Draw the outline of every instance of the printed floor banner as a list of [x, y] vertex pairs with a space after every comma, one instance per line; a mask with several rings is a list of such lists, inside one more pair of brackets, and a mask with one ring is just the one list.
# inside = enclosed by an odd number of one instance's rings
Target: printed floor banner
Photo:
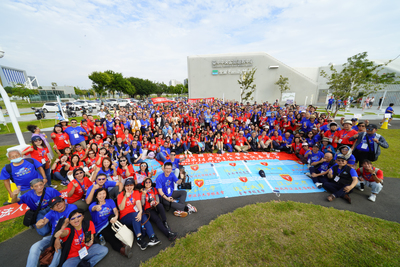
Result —
[[[202, 154], [199, 155], [195, 154], [186, 158], [182, 163], [189, 178], [192, 183], [192, 189], [187, 192], [187, 201], [194, 201], [210, 199], [234, 197], [272, 193], [302, 193], [323, 192], [325, 189], [317, 189], [311, 179], [306, 176], [307, 166], [302, 164], [295, 155], [281, 152], [277, 153], [255, 152], [247, 153]], [[0, 222], [21, 216], [29, 209], [25, 204], [21, 205], [15, 204], [0, 207]], [[153, 181], [162, 172], [161, 163], [154, 159], [146, 159], [150, 171], [153, 172]], [[267, 177], [263, 178], [259, 174], [262, 169]], [[134, 164], [134, 168], [137, 172], [140, 168], [139, 164]], [[67, 194], [66, 190], [60, 191], [65, 199]], [[177, 158], [183, 158], [183, 155], [178, 155]]]

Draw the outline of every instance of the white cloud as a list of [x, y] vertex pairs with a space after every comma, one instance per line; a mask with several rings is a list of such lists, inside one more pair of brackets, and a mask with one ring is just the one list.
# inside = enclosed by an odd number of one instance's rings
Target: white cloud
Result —
[[398, 1], [285, 1], [267, 1], [263, 0], [241, 1], [213, 1], [209, 0], [181, 1], [144, 1], [140, 2], [125, 0], [57, 1], [3, 0], [0, 4], [0, 22], [3, 26], [0, 42], [6, 53], [0, 64], [27, 70], [28, 74], [36, 74], [42, 86], [54, 81], [61, 85], [72, 85], [87, 88], [91, 83], [87, 76], [93, 71], [103, 71], [109, 69], [120, 72], [125, 76], [132, 76], [167, 82], [171, 79], [184, 80], [187, 76], [187, 55], [264, 51], [290, 66], [316, 67], [330, 62], [341, 63], [348, 57], [367, 50], [370, 58], [390, 59], [398, 55], [400, 50], [398, 30], [400, 5]]

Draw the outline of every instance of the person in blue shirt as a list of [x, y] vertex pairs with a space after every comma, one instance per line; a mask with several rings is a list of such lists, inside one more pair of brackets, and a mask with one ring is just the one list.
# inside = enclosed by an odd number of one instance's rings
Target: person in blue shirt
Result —
[[111, 136], [115, 133], [114, 128], [114, 121], [111, 116], [111, 114], [107, 114], [106, 117], [106, 118], [103, 123], [104, 127], [105, 132], [106, 130], [106, 134], [107, 136]]
[[140, 121], [141, 125], [141, 130], [142, 134], [144, 134], [146, 130], [150, 125], [150, 124], [149, 120], [148, 120], [146, 115], [143, 115], [143, 117]]
[[327, 199], [331, 202], [335, 199], [340, 197], [346, 199], [351, 205], [351, 199], [349, 195], [358, 182], [358, 176], [356, 170], [347, 165], [347, 159], [342, 156], [338, 156], [336, 160], [336, 164], [331, 167], [328, 171], [328, 182], [324, 183], [324, 186], [326, 190], [332, 193]]
[[160, 151], [157, 153], [156, 158], [158, 160], [164, 163], [166, 163], [165, 162], [169, 156], [171, 152], [169, 146], [168, 148], [169, 143], [166, 141], [164, 142], [164, 146], [160, 147]]
[[[35, 223], [41, 219], [50, 211], [50, 207], [48, 205], [49, 201], [53, 198], [62, 195], [58, 191], [51, 187], [47, 187], [46, 189], [42, 179], [35, 178], [30, 182], [31, 190], [26, 193], [19, 198], [18, 197], [20, 191], [20, 187], [14, 190], [12, 198], [12, 203], [16, 203], [21, 204], [25, 203], [32, 211], [36, 211], [38, 209], [42, 195], [44, 194], [43, 200], [42, 200], [40, 208], [37, 215]], [[39, 235], [44, 236], [48, 234], [52, 227], [48, 224], [40, 229], [36, 228]]]
[[318, 189], [322, 188], [324, 184], [324, 183], [328, 182], [328, 176], [327, 178], [328, 170], [336, 163], [333, 159], [333, 155], [331, 152], [327, 152], [324, 156], [318, 163], [318, 164], [310, 168], [311, 178]]
[[163, 128], [162, 129], [163, 135], [165, 136], [167, 135], [169, 130], [172, 132], [173, 130], [171, 126], [170, 126], [168, 122], [165, 122], [165, 124]]
[[350, 167], [355, 168], [356, 160], [355, 156], [353, 155], [352, 154], [352, 150], [349, 146], [345, 145], [343, 146], [341, 146], [338, 150], [338, 152], [341, 152], [335, 155], [334, 159], [335, 161], [338, 156], [342, 156], [345, 157], [347, 160], [347, 165], [352, 166]]
[[0, 180], [4, 180], [4, 185], [10, 196], [12, 195], [10, 180], [16, 184], [16, 186], [20, 186], [20, 194], [22, 195], [31, 189], [30, 182], [34, 179], [38, 178], [42, 179], [46, 185], [47, 181], [45, 173], [41, 163], [35, 159], [30, 159], [31, 163], [27, 159], [23, 159], [21, 154], [19, 150], [12, 150], [7, 152], [7, 156], [10, 161], [11, 173], [7, 172], [7, 165], [2, 168], [0, 175]]
[[[390, 106], [386, 108], [385, 113], [386, 114], [390, 114], [390, 116], [388, 122], [388, 126], [392, 126], [391, 125], [390, 123], [392, 119], [394, 114], [394, 110], [393, 109], [394, 103], [390, 103], [389, 105]], [[386, 118], [384, 117], [380, 123], [380, 125], [382, 125]]]
[[184, 202], [186, 202], [187, 191], [183, 190], [174, 190], [174, 183], [180, 185], [184, 181], [180, 178], [178, 179], [172, 171], [172, 162], [168, 162], [163, 165], [164, 172], [158, 175], [156, 179], [156, 188], [158, 191], [160, 198], [160, 202], [165, 206], [173, 207], [174, 211], [174, 215], [178, 217], [185, 217], [189, 214], [197, 212], [197, 209], [193, 206]]
[[64, 132], [67, 133], [70, 139], [70, 142], [74, 149], [75, 149], [75, 145], [80, 144], [84, 150], [85, 148], [86, 150], [86, 143], [85, 138], [84, 136], [89, 134], [82, 128], [83, 127], [77, 126], [77, 120], [73, 119], [69, 122], [71, 122], [71, 126], [65, 129]]
[[108, 194], [112, 199], [116, 199], [119, 193], [122, 191], [123, 187], [123, 183], [121, 182], [121, 177], [119, 177], [120, 179], [118, 182], [108, 180], [106, 174], [102, 173], [97, 173], [95, 183], [87, 189], [86, 195], [86, 199], [85, 200], [88, 205], [90, 205], [95, 198], [94, 197], [95, 192], [99, 189], [103, 188], [107, 189]]
[[138, 164], [143, 162], [143, 153], [142, 148], [138, 145], [138, 141], [136, 140], [133, 140], [129, 149], [130, 151], [129, 155], [129, 159], [128, 159], [131, 164]]
[[319, 164], [321, 160], [324, 156], [324, 152], [323, 154], [319, 149], [319, 145], [315, 143], [311, 150], [305, 153], [305, 157], [307, 157], [307, 161], [310, 167], [310, 172], [306, 174], [308, 175], [306, 176], [311, 176], [311, 173], [314, 172], [314, 167]]
[[332, 109], [332, 105], [333, 105], [335, 101], [332, 95], [331, 97], [328, 101], [328, 104], [326, 109], [328, 110]]
[[[69, 214], [73, 211], [77, 209], [77, 206], [73, 204], [67, 204], [64, 199], [59, 196], [56, 196], [49, 201], [48, 205], [51, 210], [45, 215], [43, 219], [38, 220], [36, 224], [36, 228], [40, 229], [44, 227], [45, 225], [50, 224], [51, 228], [51, 235], [46, 236], [41, 240], [32, 245], [30, 249], [27, 261], [27, 267], [37, 267], [40, 255], [44, 249], [50, 245], [51, 239], [55, 229], [59, 220], [63, 218], [68, 218]], [[61, 254], [61, 247], [60, 240], [56, 239], [54, 246], [59, 250], [53, 255], [53, 260], [50, 266], [57, 266], [59, 262]]]
[[102, 235], [106, 241], [110, 243], [111, 247], [116, 251], [121, 253], [124, 256], [131, 258], [133, 254], [130, 246], [124, 245], [120, 240], [115, 237], [115, 233], [110, 226], [118, 220], [119, 213], [114, 201], [108, 197], [108, 193], [107, 189], [103, 187], [98, 189], [95, 193], [93, 197], [93, 201], [89, 207], [89, 209], [96, 232], [96, 236]]
[[179, 175], [179, 164], [187, 159], [187, 157], [186, 155], [180, 159], [176, 158], [176, 153], [173, 149], [170, 154], [170, 159], [166, 160], [165, 163], [170, 162], [172, 163], [172, 170], [176, 177], [180, 176]]

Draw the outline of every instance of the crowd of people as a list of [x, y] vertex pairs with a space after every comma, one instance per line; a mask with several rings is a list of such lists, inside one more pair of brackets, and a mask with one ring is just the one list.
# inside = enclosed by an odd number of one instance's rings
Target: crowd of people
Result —
[[[327, 199], [331, 201], [337, 198], [343, 198], [351, 204], [350, 194], [355, 187], [362, 191], [366, 187], [371, 187], [371, 194], [368, 199], [375, 202], [377, 194], [382, 190], [383, 172], [372, 165], [380, 156], [380, 148], [388, 148], [388, 144], [382, 136], [377, 133], [377, 126], [357, 119], [335, 121], [328, 113], [317, 112], [315, 106], [301, 107], [296, 104], [280, 106], [277, 100], [274, 104], [265, 103], [243, 104], [216, 100], [212, 102], [147, 104], [115, 108], [111, 110], [101, 109], [97, 116], [84, 114], [80, 121], [64, 119], [55, 125], [50, 137], [54, 143], [54, 155], [45, 135], [34, 125], [27, 126], [32, 132], [32, 146], [21, 152], [17, 150], [9, 151], [7, 155], [11, 163], [5, 166], [1, 172], [0, 179], [4, 180], [6, 188], [12, 198], [12, 202], [25, 203], [34, 211], [39, 209], [34, 226], [40, 235], [45, 237], [33, 245], [30, 251], [27, 266], [36, 266], [41, 253], [49, 244], [56, 248], [51, 266], [75, 266], [83, 259], [94, 265], [107, 254], [107, 247], [93, 245], [94, 236], [102, 236], [114, 250], [128, 257], [132, 256], [131, 246], [122, 244], [115, 236], [111, 226], [118, 220], [133, 230], [138, 246], [143, 250], [160, 242], [153, 230], [153, 224], [171, 241], [176, 239], [177, 233], [172, 231], [167, 221], [167, 212], [172, 209], [174, 216], [185, 217], [198, 211], [195, 207], [186, 202], [186, 190], [177, 190], [177, 186], [186, 180], [185, 169], [179, 164], [194, 153], [259, 152], [284, 152], [296, 155], [309, 169], [308, 175], [318, 188], [325, 188], [330, 193]], [[145, 159], [155, 159], [162, 163], [163, 172], [154, 177]], [[52, 180], [60, 180], [62, 185], [67, 186], [67, 198], [61, 198], [60, 193], [52, 187]], [[16, 184], [17, 189], [11, 191], [10, 180]], [[90, 213], [91, 220], [84, 220], [85, 213]], [[87, 231], [92, 234], [84, 240]], [[22, 157], [29, 154], [31, 159]], [[134, 165], [140, 168], [135, 172]]]

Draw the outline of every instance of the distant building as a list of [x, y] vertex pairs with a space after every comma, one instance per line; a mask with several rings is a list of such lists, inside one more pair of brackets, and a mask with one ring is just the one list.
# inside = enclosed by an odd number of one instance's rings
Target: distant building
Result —
[[[298, 105], [310, 104], [325, 103], [328, 95], [328, 89], [327, 80], [320, 75], [321, 69], [330, 74], [330, 66], [326, 66], [307, 68], [300, 68], [291, 67], [278, 60], [264, 52], [256, 52], [254, 53], [239, 53], [204, 55], [188, 56], [188, 72], [189, 94], [189, 98], [205, 98], [209, 97], [222, 98], [230, 100], [240, 100], [240, 88], [238, 82], [239, 77], [246, 71], [256, 67], [255, 79], [256, 89], [254, 93], [254, 101], [261, 102], [267, 101], [271, 103], [277, 99], [281, 102], [285, 102], [281, 97], [281, 93], [275, 82], [279, 79], [280, 75], [289, 78], [289, 85], [291, 89], [285, 92], [294, 95], [294, 99]], [[400, 76], [400, 58], [387, 65], [382, 72], [394, 72]], [[392, 85], [386, 87], [388, 91], [392, 91], [391, 95], [393, 95], [392, 101], [400, 104], [400, 95], [399, 86]], [[381, 91], [370, 95], [379, 98], [384, 93]], [[344, 68], [340, 65], [334, 65], [335, 69], [340, 71]], [[378, 64], [388, 62], [380, 60], [371, 60]], [[395, 102], [395, 94], [398, 98]]]
[[188, 79], [186, 79], [188, 78], [184, 79], [184, 85], [186, 86], [188, 83]]
[[17, 85], [18, 84], [22, 84], [26, 87], [30, 89], [35, 89], [39, 87], [39, 83], [36, 77], [37, 76], [31, 76], [33, 75], [28, 76], [25, 70], [18, 69], [10, 67], [8, 67], [0, 65], [0, 83], [3, 87], [7, 87], [8, 86], [13, 87]]
[[174, 79], [173, 79], [169, 81], [169, 86], [175, 86], [179, 84], [183, 84], [182, 83]]

